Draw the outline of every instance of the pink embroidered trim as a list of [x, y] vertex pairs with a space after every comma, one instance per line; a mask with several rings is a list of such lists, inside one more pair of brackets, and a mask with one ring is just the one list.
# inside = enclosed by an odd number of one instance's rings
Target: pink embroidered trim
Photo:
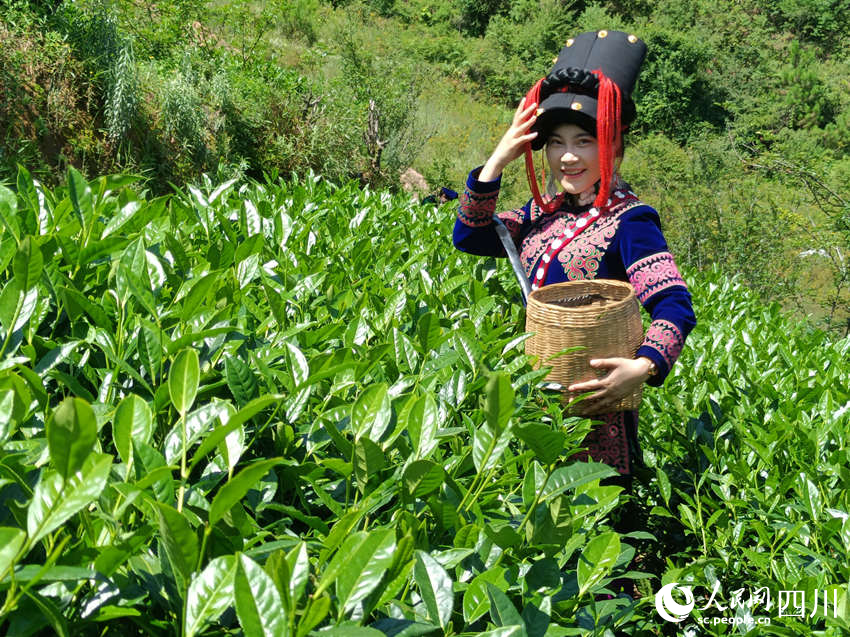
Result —
[[647, 331], [643, 344], [658, 351], [665, 361], [669, 370], [671, 368], [681, 352], [684, 342], [684, 338], [681, 332], [677, 326], [669, 321], [661, 320], [654, 320]]
[[672, 254], [668, 252], [660, 252], [641, 259], [632, 264], [626, 271], [630, 282], [633, 286], [638, 300], [643, 304], [656, 293], [671, 287], [678, 286], [687, 287], [676, 265]]
[[501, 212], [496, 215], [504, 224], [514, 239], [514, 243], [516, 243], [520, 234], [524, 216], [524, 211], [521, 209], [515, 209], [509, 211]]

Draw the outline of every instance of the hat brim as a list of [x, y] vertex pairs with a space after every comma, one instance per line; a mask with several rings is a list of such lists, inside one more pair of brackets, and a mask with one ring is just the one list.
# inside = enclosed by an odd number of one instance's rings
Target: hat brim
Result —
[[538, 150], [543, 147], [551, 134], [552, 130], [559, 125], [573, 123], [595, 134], [596, 128], [597, 98], [588, 95], [571, 93], [554, 93], [543, 100], [539, 107], [544, 110], [530, 130], [538, 132], [538, 136], [531, 142], [532, 148]]
[[[531, 142], [532, 150], [539, 150], [545, 145], [553, 129], [559, 125], [573, 123], [596, 135], [596, 123], [598, 102], [597, 98], [591, 95], [559, 92], [548, 96], [541, 102], [540, 107], [543, 111], [531, 129], [538, 132], [538, 136]], [[622, 104], [622, 111], [621, 118], [624, 129], [635, 119], [635, 109], [634, 102], [629, 98], [624, 98]]]

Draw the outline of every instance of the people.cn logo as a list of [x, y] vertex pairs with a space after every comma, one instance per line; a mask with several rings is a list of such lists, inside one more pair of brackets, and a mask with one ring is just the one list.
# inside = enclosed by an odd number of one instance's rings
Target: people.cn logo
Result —
[[[655, 600], [656, 609], [661, 617], [670, 622], [680, 622], [687, 618], [696, 603], [690, 586], [678, 586], [678, 582], [673, 582], [664, 586], [656, 593]], [[685, 604], [680, 604], [673, 599], [672, 592], [675, 587], [681, 590], [685, 598]]]

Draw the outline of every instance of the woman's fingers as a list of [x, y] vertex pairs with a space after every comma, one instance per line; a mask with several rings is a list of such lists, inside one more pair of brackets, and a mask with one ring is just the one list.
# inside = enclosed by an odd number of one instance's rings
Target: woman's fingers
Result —
[[[537, 102], [533, 102], [527, 107], [518, 109], [514, 116], [513, 125], [517, 126], [529, 119], [532, 115], [536, 113], [537, 107]], [[522, 103], [519, 105], [522, 107]]]
[[597, 379], [571, 385], [567, 389], [571, 392], [586, 392], [599, 390], [603, 390], [607, 387]]

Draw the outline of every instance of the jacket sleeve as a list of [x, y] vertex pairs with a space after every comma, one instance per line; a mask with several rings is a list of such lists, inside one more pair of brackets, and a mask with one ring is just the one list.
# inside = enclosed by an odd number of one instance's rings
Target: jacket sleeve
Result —
[[513, 238], [516, 245], [520, 244], [523, 223], [527, 220], [529, 205], [496, 214], [495, 210], [500, 190], [501, 178], [486, 182], [477, 180], [481, 167], [470, 172], [464, 193], [461, 195], [453, 235], [454, 246], [465, 253], [483, 256], [505, 257], [506, 253], [495, 230], [494, 216], [498, 216], [503, 222]]
[[628, 279], [634, 288], [638, 299], [651, 316], [651, 323], [635, 357], [645, 356], [654, 362], [659, 373], [649, 379], [648, 384], [658, 386], [663, 383], [680, 353], [688, 335], [696, 323], [690, 294], [664, 238], [657, 212], [648, 207], [642, 207], [622, 220], [619, 230], [619, 250]]

